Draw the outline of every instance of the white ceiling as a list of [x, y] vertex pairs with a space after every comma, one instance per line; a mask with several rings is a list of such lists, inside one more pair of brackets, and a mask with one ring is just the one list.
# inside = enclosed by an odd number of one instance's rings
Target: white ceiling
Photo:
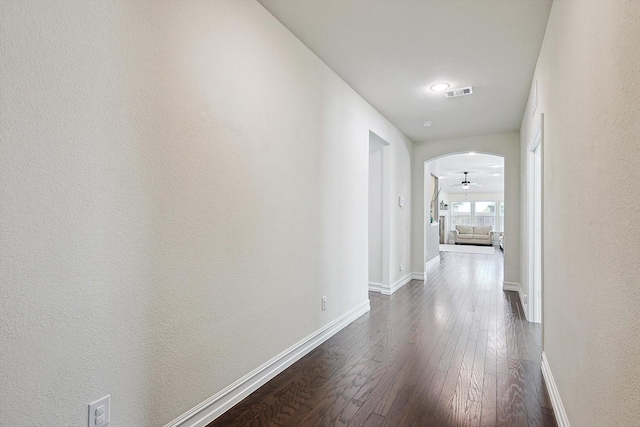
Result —
[[[550, 0], [260, 0], [261, 4], [364, 98], [413, 141], [486, 134], [519, 129], [551, 5]], [[443, 94], [430, 91], [427, 87], [438, 82], [449, 82], [453, 88], [473, 86], [473, 95], [448, 99]], [[434, 123], [427, 129], [421, 124], [428, 119]]]
[[[428, 162], [429, 165], [433, 167], [432, 173], [439, 176], [439, 185], [442, 191], [449, 193], [459, 194], [470, 193], [504, 193], [504, 158], [499, 156], [480, 154], [459, 154], [444, 157]], [[469, 172], [468, 176], [468, 180], [482, 185], [481, 187], [472, 186], [468, 190], [464, 190], [460, 187], [451, 187], [452, 185], [461, 183], [464, 179], [464, 171]]]

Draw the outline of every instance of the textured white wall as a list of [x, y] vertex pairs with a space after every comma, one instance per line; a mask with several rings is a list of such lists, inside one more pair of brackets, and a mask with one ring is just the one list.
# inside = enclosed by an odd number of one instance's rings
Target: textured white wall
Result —
[[[112, 427], [159, 426], [178, 416], [296, 342], [367, 299], [367, 180], [369, 130], [390, 142], [392, 193], [409, 193], [411, 144], [255, 1], [172, 2], [148, 1], [49, 2], [20, 0], [0, 2], [0, 284], [0, 426], [84, 426], [89, 402], [111, 393]], [[409, 259], [408, 218], [392, 210], [391, 254], [396, 259]], [[320, 311], [320, 297], [328, 296], [328, 310]]]
[[[412, 200], [413, 204], [412, 213], [412, 263], [415, 272], [418, 266], [424, 266], [425, 231], [424, 222], [424, 208], [425, 204], [424, 189], [424, 163], [428, 161], [442, 156], [473, 151], [481, 153], [500, 155], [505, 158], [505, 233], [506, 237], [513, 246], [505, 250], [505, 281], [518, 282], [520, 274], [520, 256], [519, 252], [520, 242], [520, 137], [518, 132], [507, 132], [498, 134], [442, 140], [431, 140], [414, 144], [412, 160]], [[429, 253], [429, 260], [438, 254]]]
[[522, 123], [522, 150], [526, 150], [533, 138], [541, 112], [545, 115], [544, 142], [544, 209], [543, 232], [544, 275], [543, 346], [572, 426], [636, 426], [640, 417], [640, 280], [640, 221], [640, 192], [638, 167], [640, 160], [640, 1], [556, 1], [553, 5], [534, 79], [538, 81], [538, 108], [532, 118], [531, 101]]

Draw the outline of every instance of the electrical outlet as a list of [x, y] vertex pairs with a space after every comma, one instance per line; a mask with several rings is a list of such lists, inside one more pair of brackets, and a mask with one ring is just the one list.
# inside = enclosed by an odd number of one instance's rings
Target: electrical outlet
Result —
[[399, 271], [402, 272], [403, 270], [403, 266], [400, 262], [399, 267]]
[[89, 408], [88, 427], [103, 427], [108, 425], [110, 421], [110, 395], [108, 395], [94, 402], [89, 404]]
[[322, 298], [322, 311], [325, 311], [327, 307], [327, 298], [328, 297], [324, 296]]

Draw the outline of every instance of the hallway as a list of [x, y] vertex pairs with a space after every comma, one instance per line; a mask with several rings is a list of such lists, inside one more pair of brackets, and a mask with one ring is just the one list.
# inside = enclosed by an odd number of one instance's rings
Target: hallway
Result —
[[503, 253], [497, 250], [494, 255], [441, 252], [441, 264], [429, 270], [427, 284], [414, 280], [390, 297], [370, 292], [371, 310], [207, 426], [481, 426], [556, 426], [540, 368], [540, 325], [527, 322], [516, 293], [502, 291]]

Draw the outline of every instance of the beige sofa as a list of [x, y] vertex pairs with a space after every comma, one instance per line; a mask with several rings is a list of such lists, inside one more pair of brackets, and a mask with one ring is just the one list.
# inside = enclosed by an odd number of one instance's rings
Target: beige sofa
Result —
[[455, 244], [467, 244], [488, 245], [492, 245], [494, 233], [491, 226], [476, 226], [456, 225], [456, 230], [453, 230], [455, 238]]

